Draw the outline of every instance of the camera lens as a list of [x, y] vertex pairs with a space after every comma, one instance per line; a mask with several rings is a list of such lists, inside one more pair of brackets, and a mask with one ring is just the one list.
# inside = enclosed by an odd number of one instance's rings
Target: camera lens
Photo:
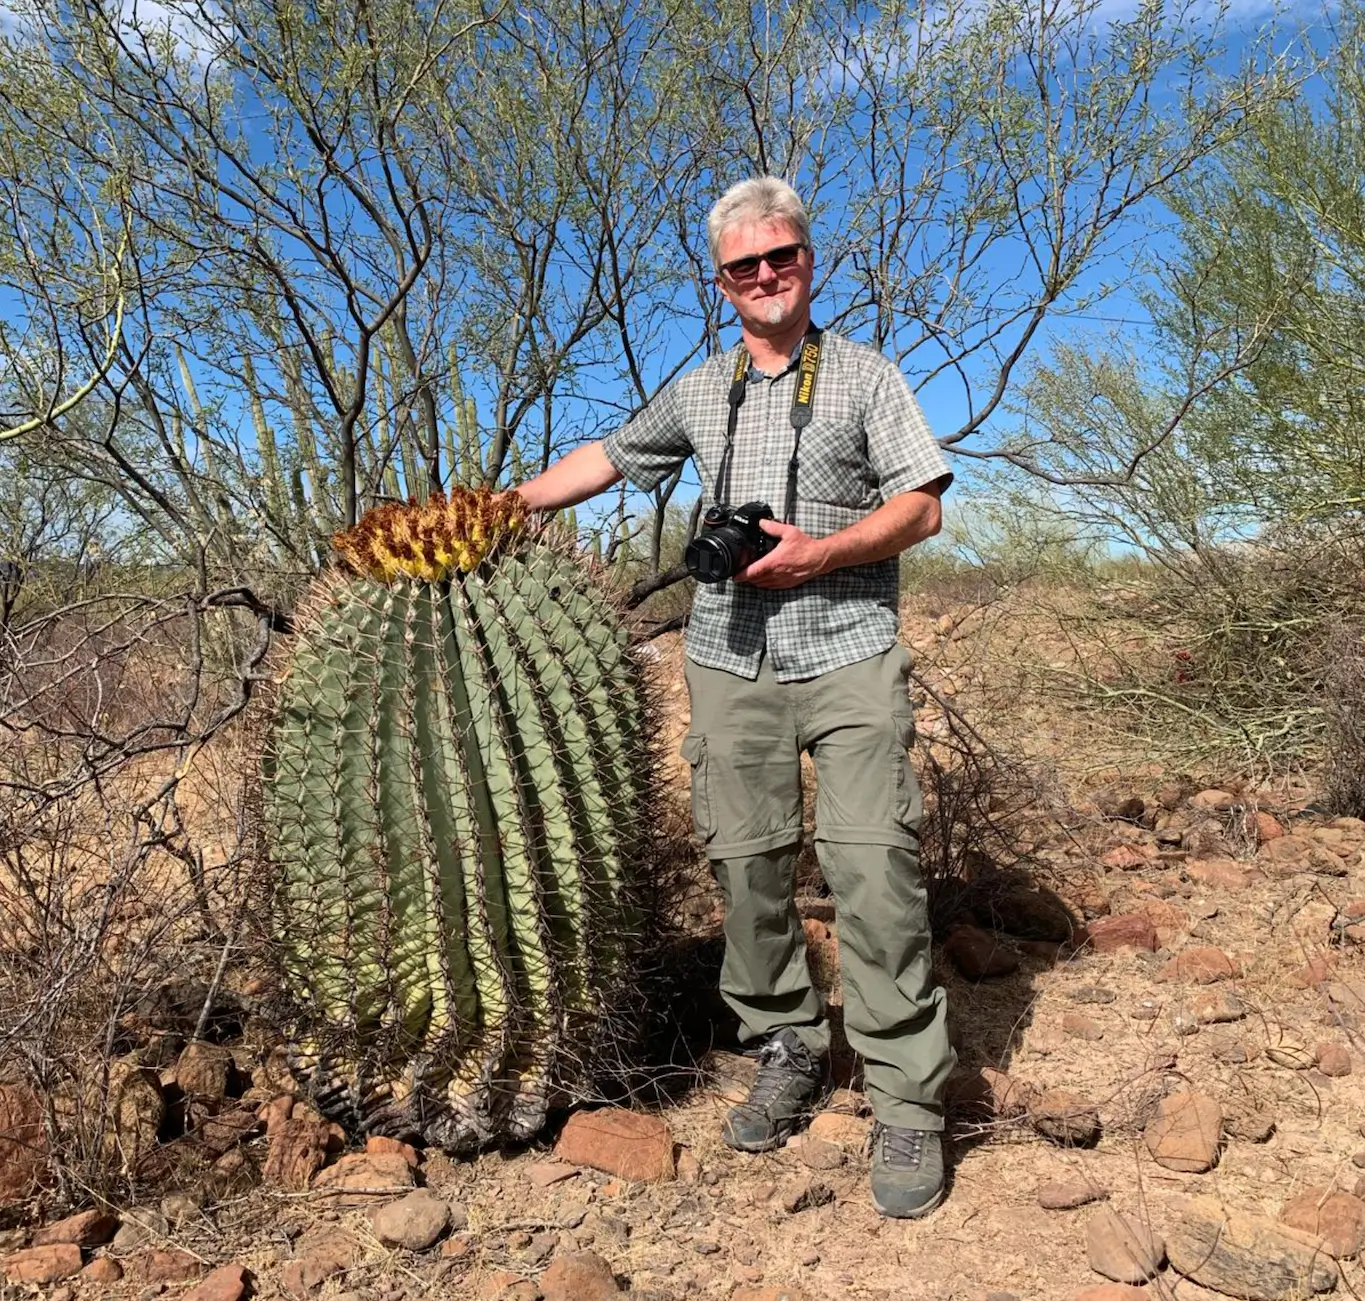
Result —
[[684, 561], [690, 574], [702, 583], [716, 583], [731, 577], [739, 567], [726, 534], [732, 531], [727, 529], [697, 537], [687, 546]]

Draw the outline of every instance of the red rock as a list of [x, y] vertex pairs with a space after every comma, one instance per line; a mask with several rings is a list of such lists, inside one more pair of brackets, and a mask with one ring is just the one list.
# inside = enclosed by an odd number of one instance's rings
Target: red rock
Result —
[[482, 1275], [478, 1280], [474, 1294], [479, 1301], [520, 1301], [525, 1289], [531, 1289], [527, 1295], [532, 1296], [537, 1294], [533, 1285], [521, 1275], [509, 1270], [494, 1270]]
[[342, 1207], [371, 1205], [377, 1197], [390, 1197], [411, 1189], [415, 1182], [412, 1168], [401, 1154], [393, 1153], [365, 1153], [350, 1153], [340, 1158], [335, 1164], [320, 1171], [313, 1179], [312, 1187], [315, 1192], [332, 1194], [333, 1199], [329, 1204]]
[[311, 1180], [324, 1166], [332, 1137], [332, 1127], [328, 1122], [295, 1116], [277, 1123], [271, 1136], [262, 1178], [265, 1184], [291, 1191], [301, 1191], [307, 1188]]
[[1149, 1301], [1155, 1294], [1154, 1289], [1113, 1282], [1082, 1288], [1074, 1294], [1073, 1301], [1145, 1301]]
[[367, 1138], [365, 1152], [372, 1154], [395, 1154], [401, 1156], [413, 1170], [419, 1169], [420, 1163], [420, 1154], [410, 1145], [391, 1137], [374, 1135]]
[[34, 1189], [48, 1178], [47, 1149], [41, 1105], [32, 1093], [18, 1086], [0, 1084], [0, 1207], [26, 1203]]
[[115, 1260], [109, 1257], [97, 1257], [89, 1262], [81, 1272], [81, 1277], [96, 1285], [103, 1286], [115, 1284], [123, 1278], [123, 1267]]
[[1154, 1160], [1165, 1168], [1185, 1172], [1198, 1173], [1212, 1169], [1217, 1163], [1222, 1136], [1223, 1117], [1220, 1105], [1209, 1096], [1189, 1091], [1181, 1091], [1162, 1098], [1155, 1116], [1144, 1131], [1144, 1138]]
[[621, 1294], [610, 1265], [601, 1257], [592, 1252], [584, 1251], [555, 1257], [541, 1277], [540, 1286], [546, 1301], [612, 1301]]
[[944, 950], [962, 976], [974, 981], [1011, 974], [1019, 968], [1018, 957], [990, 933], [972, 925], [960, 924], [953, 927], [944, 944]]
[[450, 1206], [424, 1187], [373, 1211], [369, 1217], [376, 1236], [385, 1246], [397, 1246], [413, 1252], [424, 1251], [434, 1244], [449, 1225], [451, 1217]]
[[1110, 869], [1126, 871], [1135, 871], [1146, 867], [1151, 860], [1141, 849], [1134, 845], [1122, 844], [1113, 847], [1104, 853], [1099, 860], [1101, 865]]
[[1324, 955], [1319, 955], [1311, 959], [1308, 964], [1288, 977], [1291, 984], [1298, 988], [1304, 989], [1311, 988], [1331, 978], [1336, 969], [1336, 964], [1333, 959]]
[[220, 1156], [261, 1129], [261, 1122], [256, 1112], [249, 1108], [235, 1108], [220, 1115], [206, 1117], [195, 1131], [206, 1149], [213, 1156]]
[[835, 1144], [848, 1151], [861, 1151], [865, 1146], [870, 1125], [868, 1120], [862, 1117], [841, 1113], [825, 1111], [816, 1115], [807, 1130], [808, 1134], [824, 1142]]
[[1198, 809], [1215, 812], [1226, 812], [1239, 802], [1236, 796], [1220, 789], [1213, 788], [1204, 790], [1190, 796], [1187, 803]]
[[729, 1301], [811, 1301], [809, 1294], [799, 1287], [783, 1286], [764, 1286], [760, 1287], [740, 1287], [730, 1294]]
[[46, 1284], [73, 1276], [81, 1270], [81, 1250], [76, 1244], [60, 1243], [17, 1251], [4, 1258], [3, 1267], [7, 1281], [12, 1284], [25, 1283]]
[[242, 1265], [228, 1264], [214, 1269], [197, 1285], [184, 1294], [182, 1301], [239, 1301], [248, 1291], [250, 1284], [248, 1273]]
[[198, 1278], [204, 1268], [199, 1260], [187, 1253], [175, 1250], [153, 1250], [140, 1252], [127, 1258], [124, 1264], [126, 1275], [140, 1286], [153, 1283], [165, 1283], [180, 1282]]
[[1145, 1281], [1157, 1273], [1165, 1257], [1164, 1242], [1142, 1223], [1127, 1218], [1111, 1208], [1106, 1207], [1090, 1218], [1087, 1227], [1087, 1258], [1091, 1268], [1103, 1276], [1120, 1283], [1133, 1284]]
[[1069, 1210], [1108, 1198], [1109, 1191], [1085, 1179], [1050, 1182], [1039, 1187], [1037, 1194], [1038, 1203], [1044, 1210]]
[[175, 1082], [186, 1096], [218, 1100], [226, 1095], [233, 1066], [231, 1052], [223, 1046], [200, 1041], [189, 1043], [181, 1053], [175, 1068]]
[[1255, 816], [1256, 829], [1258, 842], [1263, 843], [1282, 838], [1286, 833], [1281, 823], [1272, 815], [1263, 811], [1258, 811]]
[[257, 1113], [258, 1119], [265, 1125], [267, 1136], [273, 1138], [291, 1117], [296, 1100], [293, 1096], [282, 1093], [269, 1102], [262, 1104]]
[[344, 1230], [334, 1225], [322, 1224], [305, 1231], [297, 1243], [295, 1259], [287, 1263], [282, 1272], [281, 1279], [284, 1290], [296, 1297], [303, 1297], [321, 1287], [326, 1280], [350, 1268], [358, 1257], [357, 1244]]
[[1331, 1255], [1338, 1259], [1356, 1257], [1365, 1246], [1365, 1202], [1348, 1193], [1333, 1191], [1329, 1188], [1316, 1188], [1304, 1192], [1287, 1203], [1280, 1212], [1279, 1218], [1281, 1222], [1294, 1228], [1320, 1237]]
[[1154, 951], [1158, 945], [1155, 928], [1148, 918], [1140, 914], [1130, 913], [1101, 918], [1090, 923], [1088, 929], [1090, 946], [1098, 953], [1112, 953], [1130, 949]]
[[1030, 1100], [1028, 1107], [1029, 1121], [1037, 1131], [1053, 1141], [1066, 1146], [1090, 1146], [1099, 1140], [1101, 1129], [1097, 1108], [1078, 1095], [1064, 1090], [1049, 1090]]
[[1002, 1119], [1013, 1119], [1024, 1114], [1035, 1091], [1031, 1085], [1013, 1079], [1004, 1072], [989, 1067], [981, 1068], [980, 1074], [988, 1089], [990, 1106], [994, 1115]]
[[1234, 860], [1224, 858], [1196, 859], [1187, 860], [1183, 868], [1184, 875], [1191, 881], [1214, 888], [1237, 892], [1248, 888], [1254, 880], [1253, 875]]
[[1352, 1061], [1348, 1050], [1341, 1044], [1330, 1042], [1324, 1042], [1317, 1045], [1315, 1051], [1316, 1065], [1323, 1075], [1330, 1077], [1342, 1077], [1350, 1074], [1352, 1070]]
[[1262, 865], [1273, 875], [1281, 877], [1314, 870], [1324, 852], [1309, 837], [1298, 835], [1287, 835], [1262, 845], [1257, 855], [1257, 863]]
[[1091, 1042], [1102, 1040], [1104, 1033], [1103, 1027], [1093, 1018], [1079, 1012], [1069, 1012], [1064, 1015], [1062, 1025], [1063, 1032], [1069, 1036]]
[[569, 1117], [554, 1148], [555, 1156], [572, 1164], [588, 1166], [625, 1179], [644, 1181], [672, 1179], [676, 1173], [673, 1137], [666, 1123], [657, 1117], [618, 1108], [576, 1112]]
[[92, 1248], [110, 1242], [120, 1225], [117, 1215], [92, 1209], [64, 1219], [37, 1230], [33, 1236], [32, 1246], [41, 1246], [64, 1244], [73, 1244], [85, 1248]]
[[1155, 979], [1162, 981], [1175, 981], [1185, 983], [1209, 984], [1241, 975], [1238, 966], [1220, 949], [1213, 946], [1197, 946], [1182, 951], [1161, 969]]
[[531, 1185], [536, 1188], [545, 1188], [576, 1176], [580, 1173], [576, 1167], [555, 1161], [541, 1161], [530, 1164], [524, 1172]]

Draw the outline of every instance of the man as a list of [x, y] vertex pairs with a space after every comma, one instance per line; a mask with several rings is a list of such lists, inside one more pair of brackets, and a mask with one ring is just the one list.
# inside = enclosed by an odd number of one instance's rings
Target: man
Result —
[[934, 1209], [943, 1196], [943, 1087], [955, 1060], [946, 1032], [944, 991], [932, 985], [926, 896], [918, 871], [919, 790], [907, 756], [912, 734], [907, 653], [897, 644], [897, 555], [940, 530], [940, 494], [952, 478], [903, 376], [875, 350], [826, 331], [813, 336], [810, 312], [814, 258], [807, 213], [790, 185], [766, 176], [731, 187], [710, 212], [707, 231], [719, 289], [739, 317], [744, 349], [713, 357], [668, 387], [621, 430], [564, 458], [518, 491], [532, 509], [552, 510], [581, 502], [624, 478], [645, 491], [693, 457], [707, 502], [770, 503], [777, 514], [795, 497], [791, 519], [761, 524], [777, 545], [726, 581], [699, 587], [684, 644], [692, 721], [681, 751], [691, 764], [693, 816], [727, 903], [721, 992], [741, 1020], [741, 1040], [761, 1046], [754, 1087], [726, 1119], [722, 1138], [735, 1149], [758, 1152], [782, 1145], [819, 1100], [830, 1037], [822, 1001], [811, 983], [793, 884], [802, 829], [800, 753], [810, 750], [818, 773], [816, 850], [837, 907], [847, 1038], [865, 1060], [865, 1082], [874, 1112], [871, 1182], [874, 1203], [885, 1216], [918, 1217]]

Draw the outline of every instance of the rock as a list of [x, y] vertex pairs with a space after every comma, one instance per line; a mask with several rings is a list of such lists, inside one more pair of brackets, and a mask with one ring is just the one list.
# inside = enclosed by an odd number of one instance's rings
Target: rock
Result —
[[202, 1262], [185, 1251], [169, 1250], [145, 1250], [131, 1256], [124, 1261], [125, 1275], [138, 1286], [150, 1284], [183, 1282], [198, 1278], [204, 1270]]
[[1282, 824], [1272, 815], [1263, 811], [1258, 811], [1255, 815], [1255, 828], [1258, 842], [1263, 843], [1282, 838], [1286, 833]]
[[1167, 1222], [1166, 1247], [1172, 1268], [1205, 1287], [1250, 1301], [1297, 1301], [1307, 1292], [1325, 1292], [1336, 1288], [1340, 1274], [1320, 1240], [1264, 1218], [1240, 1212], [1227, 1212], [1211, 1197], [1176, 1200]]
[[23, 1204], [28, 1201], [34, 1189], [48, 1179], [47, 1148], [41, 1104], [30, 1091], [15, 1085], [0, 1084], [0, 1207]]
[[1200, 1024], [1212, 1024], [1231, 1023], [1244, 1019], [1246, 1015], [1245, 1007], [1235, 994], [1223, 989], [1216, 988], [1198, 991], [1188, 998], [1186, 1005], [1191, 1016]]
[[255, 1186], [260, 1180], [260, 1168], [240, 1149], [230, 1149], [215, 1161], [205, 1176], [201, 1186], [206, 1202], [216, 1202], [239, 1196]]
[[333, 1200], [329, 1204], [339, 1207], [368, 1206], [379, 1196], [388, 1196], [413, 1188], [415, 1181], [413, 1170], [401, 1154], [364, 1152], [344, 1155], [332, 1166], [324, 1168], [313, 1178], [312, 1187], [315, 1192], [329, 1194]]
[[1151, 860], [1150, 856], [1137, 846], [1122, 843], [1106, 851], [1099, 859], [1101, 865], [1111, 870], [1134, 871], [1145, 868]]
[[1266, 1057], [1277, 1065], [1296, 1071], [1312, 1069], [1316, 1064], [1316, 1056], [1302, 1045], [1287, 1041], [1266, 1047]]
[[63, 1219], [36, 1231], [32, 1239], [32, 1246], [72, 1244], [82, 1248], [91, 1248], [109, 1243], [119, 1228], [119, 1219], [115, 1214], [93, 1209]]
[[1236, 796], [1228, 792], [1218, 789], [1206, 789], [1188, 797], [1188, 803], [1194, 808], [1211, 812], [1227, 812], [1240, 802]]
[[109, 1070], [106, 1102], [109, 1127], [104, 1135], [103, 1149], [107, 1160], [121, 1162], [127, 1170], [135, 1168], [140, 1159], [156, 1147], [158, 1133], [165, 1117], [165, 1101], [158, 1072], [143, 1066], [134, 1056], [114, 1060]]
[[539, 1161], [531, 1164], [524, 1171], [525, 1176], [533, 1187], [542, 1189], [576, 1176], [580, 1173], [576, 1167], [557, 1161]]
[[214, 1269], [197, 1285], [184, 1294], [182, 1301], [240, 1301], [247, 1293], [250, 1283], [248, 1273], [242, 1265], [228, 1264]]
[[740, 1287], [730, 1294], [729, 1301], [812, 1301], [810, 1295], [801, 1288], [786, 1286], [765, 1286], [761, 1287]]
[[1146, 810], [1146, 805], [1142, 798], [1135, 795], [1126, 795], [1111, 791], [1101, 791], [1095, 797], [1096, 807], [1106, 819], [1136, 822], [1142, 818]]
[[1106, 1005], [1111, 1004], [1115, 1001], [1117, 996], [1114, 990], [1094, 985], [1082, 985], [1071, 991], [1069, 996], [1071, 1001], [1081, 1004]]
[[943, 946], [945, 952], [959, 972], [968, 979], [974, 981], [1011, 974], [1019, 968], [1018, 956], [998, 941], [995, 936], [975, 926], [959, 924], [952, 928]]
[[825, 1142], [836, 1144], [847, 1151], [861, 1152], [865, 1147], [870, 1125], [868, 1120], [862, 1117], [829, 1111], [822, 1111], [813, 1118], [807, 1131], [810, 1136]]
[[786, 1189], [781, 1199], [783, 1208], [787, 1213], [792, 1215], [830, 1203], [835, 1199], [835, 1192], [828, 1184], [818, 1180], [803, 1180]]
[[291, 1118], [296, 1099], [288, 1094], [281, 1094], [261, 1105], [257, 1112], [258, 1119], [264, 1124], [267, 1136], [273, 1139], [283, 1128], [286, 1122]]
[[1147, 898], [1142, 900], [1137, 910], [1150, 920], [1155, 928], [1159, 947], [1168, 948], [1172, 946], [1178, 937], [1190, 929], [1190, 918], [1184, 910], [1159, 898]]
[[235, 1108], [221, 1114], [205, 1117], [195, 1132], [207, 1151], [214, 1157], [219, 1156], [254, 1134], [261, 1128], [262, 1122], [253, 1108]]
[[1017, 884], [1008, 889], [1000, 898], [992, 901], [992, 922], [1008, 934], [1022, 940], [1062, 944], [1071, 940], [1077, 928], [1076, 919], [1064, 903], [1050, 892]]
[[1336, 963], [1330, 956], [1320, 955], [1310, 960], [1305, 966], [1294, 972], [1288, 977], [1289, 983], [1297, 988], [1304, 989], [1312, 988], [1331, 979], [1336, 969]]
[[1275, 1121], [1269, 1113], [1262, 1111], [1235, 1114], [1227, 1119], [1225, 1126], [1227, 1134], [1234, 1139], [1258, 1144], [1268, 1141], [1275, 1131]]
[[1279, 1218], [1282, 1223], [1322, 1239], [1329, 1253], [1337, 1259], [1356, 1257], [1365, 1245], [1365, 1203], [1353, 1195], [1328, 1188], [1316, 1188], [1304, 1192], [1287, 1203], [1281, 1210]]
[[1049, 1182], [1039, 1187], [1037, 1194], [1038, 1203], [1043, 1209], [1058, 1211], [1075, 1209], [1093, 1202], [1108, 1199], [1109, 1191], [1085, 1179]]
[[[289, 1191], [301, 1191], [307, 1188], [315, 1175], [323, 1168], [332, 1139], [332, 1124], [305, 1117], [291, 1117], [277, 1123], [271, 1135], [262, 1177], [265, 1184]], [[267, 1119], [268, 1132], [271, 1121]]]
[[555, 1257], [541, 1277], [540, 1286], [546, 1301], [610, 1301], [619, 1296], [620, 1290], [610, 1265], [601, 1257], [589, 1251], [582, 1251]]
[[81, 1249], [73, 1243], [59, 1243], [50, 1245], [33, 1247], [12, 1253], [3, 1259], [3, 1267], [6, 1280], [12, 1284], [26, 1283], [45, 1284], [71, 1277], [81, 1271]]
[[1217, 1102], [1206, 1095], [1190, 1091], [1181, 1091], [1162, 1098], [1156, 1114], [1144, 1131], [1145, 1142], [1154, 1160], [1165, 1168], [1190, 1173], [1200, 1173], [1211, 1169], [1217, 1164], [1222, 1135], [1222, 1110]]
[[985, 1066], [980, 1073], [989, 1090], [991, 1108], [994, 1115], [1002, 1119], [1013, 1119], [1025, 1114], [1034, 1091], [1031, 1085], [1014, 1080], [1004, 1072]]
[[1212, 946], [1198, 946], [1183, 950], [1158, 972], [1155, 978], [1159, 981], [1174, 981], [1184, 983], [1211, 984], [1237, 976], [1241, 973], [1235, 963], [1219, 948]]
[[1091, 1268], [1105, 1277], [1120, 1283], [1141, 1283], [1156, 1275], [1165, 1257], [1164, 1243], [1146, 1227], [1106, 1207], [1092, 1217], [1087, 1225], [1087, 1258]]
[[1147, 917], [1140, 914], [1132, 913], [1099, 918], [1089, 924], [1088, 936], [1090, 946], [1096, 953], [1115, 953], [1130, 949], [1154, 951], [1158, 943], [1155, 928]]
[[296, 1297], [303, 1297], [319, 1288], [328, 1279], [350, 1268], [357, 1258], [357, 1245], [345, 1231], [337, 1226], [323, 1223], [306, 1231], [296, 1244], [295, 1259], [285, 1265], [281, 1279], [284, 1290]]
[[1027, 1112], [1030, 1122], [1037, 1131], [1053, 1141], [1065, 1146], [1086, 1147], [1098, 1142], [1101, 1130], [1097, 1108], [1078, 1095], [1064, 1090], [1050, 1090], [1029, 1101]]
[[121, 1224], [112, 1240], [111, 1249], [117, 1254], [127, 1254], [165, 1241], [169, 1233], [169, 1221], [160, 1211], [149, 1207], [139, 1207], [125, 1211]]
[[377, 1238], [383, 1245], [401, 1247], [409, 1251], [420, 1252], [432, 1246], [446, 1229], [450, 1221], [450, 1210], [446, 1202], [427, 1190], [423, 1189], [376, 1209], [369, 1218]]
[[1078, 1012], [1067, 1012], [1063, 1018], [1062, 1027], [1064, 1034], [1089, 1042], [1097, 1042], [1104, 1037], [1103, 1027], [1093, 1018]]
[[673, 1136], [666, 1123], [658, 1117], [619, 1108], [603, 1108], [598, 1110], [577, 1112], [569, 1117], [555, 1146], [554, 1155], [572, 1164], [586, 1166], [626, 1179], [638, 1181], [672, 1180], [676, 1173]]
[[1283, 878], [1306, 872], [1319, 872], [1326, 875], [1344, 875], [1346, 870], [1341, 860], [1307, 836], [1291, 834], [1262, 845], [1257, 854], [1256, 862], [1272, 876]]
[[96, 1286], [110, 1286], [120, 1281], [123, 1277], [123, 1270], [119, 1262], [109, 1257], [97, 1257], [89, 1262], [81, 1272], [81, 1277]]
[[1352, 1070], [1352, 1061], [1348, 1050], [1340, 1043], [1324, 1042], [1318, 1044], [1315, 1049], [1316, 1065], [1323, 1075], [1330, 1077], [1342, 1077], [1350, 1074]]
[[839, 1168], [845, 1161], [845, 1153], [842, 1146], [807, 1134], [797, 1136], [794, 1146], [795, 1154], [802, 1163], [809, 1168], [822, 1171], [827, 1171]]
[[1212, 888], [1236, 892], [1247, 889], [1255, 879], [1252, 873], [1244, 869], [1234, 860], [1224, 858], [1202, 859], [1187, 860], [1183, 867], [1183, 873], [1188, 880]]
[[367, 1138], [365, 1152], [372, 1154], [393, 1154], [401, 1156], [412, 1170], [417, 1170], [421, 1162], [420, 1156], [416, 1149], [410, 1145], [394, 1138], [380, 1135], [372, 1135]]
[[1073, 1296], [1073, 1301], [1151, 1301], [1153, 1289], [1112, 1282], [1087, 1287], [1079, 1290]]
[[176, 1084], [189, 1097], [213, 1100], [221, 1100], [227, 1095], [233, 1066], [231, 1052], [223, 1046], [195, 1040], [185, 1047], [176, 1064], [174, 1076]]

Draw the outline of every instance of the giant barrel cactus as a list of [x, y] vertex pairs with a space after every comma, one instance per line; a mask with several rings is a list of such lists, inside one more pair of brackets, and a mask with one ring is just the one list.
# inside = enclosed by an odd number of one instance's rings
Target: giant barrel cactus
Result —
[[296, 1019], [294, 1068], [323, 1112], [368, 1132], [415, 1135], [453, 1150], [536, 1133], [549, 1106], [582, 1093], [630, 990], [641, 937], [651, 781], [650, 745], [639, 685], [615, 608], [572, 549], [524, 536], [519, 499], [464, 491], [418, 506], [383, 507], [334, 540], [347, 572], [324, 577], [306, 602], [279, 692], [265, 764], [264, 823], [280, 886], [273, 924]]

